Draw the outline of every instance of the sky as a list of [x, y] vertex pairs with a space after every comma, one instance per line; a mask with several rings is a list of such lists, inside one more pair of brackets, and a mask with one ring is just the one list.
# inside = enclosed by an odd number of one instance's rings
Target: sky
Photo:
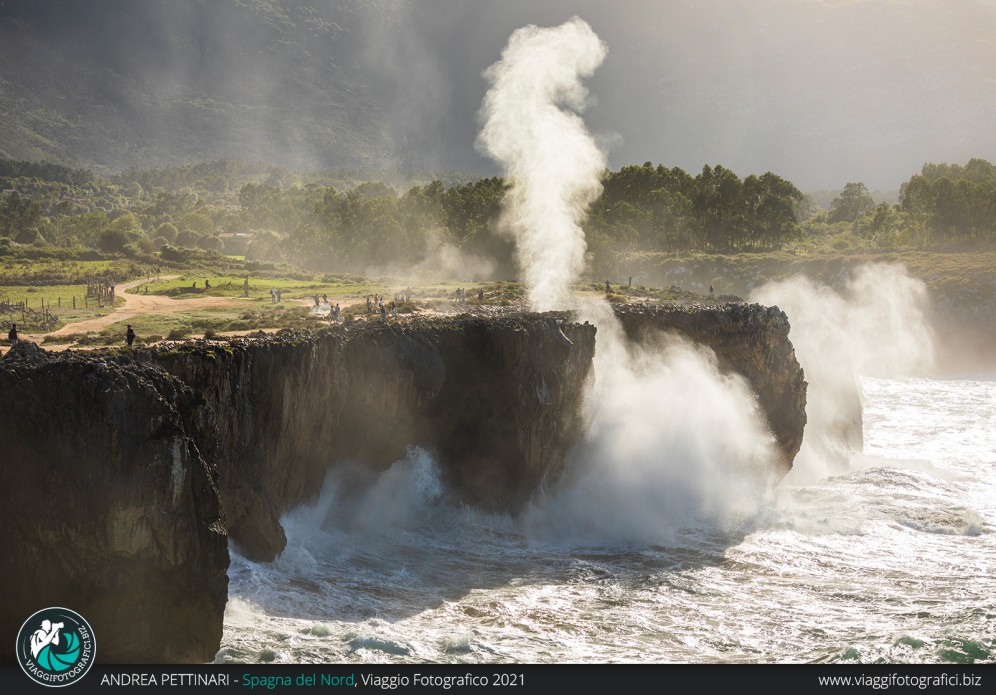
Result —
[[[742, 177], [772, 171], [806, 191], [839, 190], [848, 182], [863, 182], [871, 191], [894, 192], [926, 163], [965, 163], [973, 157], [996, 161], [996, 0], [145, 0], [0, 0], [0, 16], [31, 17], [36, 34], [17, 21], [0, 22], [0, 91], [18, 112], [0, 114], [0, 149], [26, 159], [45, 155], [44, 144], [69, 132], [79, 164], [111, 169], [176, 163], [193, 157], [259, 159], [304, 170], [347, 166], [499, 173], [497, 165], [475, 145], [481, 126], [479, 111], [489, 85], [483, 71], [499, 60], [511, 33], [524, 25], [557, 26], [576, 15], [589, 24], [608, 49], [604, 62], [585, 83], [590, 95], [582, 116], [606, 152], [610, 168], [649, 162], [697, 173], [705, 166], [723, 165]], [[38, 129], [39, 137], [25, 139], [22, 126]], [[93, 128], [75, 127], [87, 113]]]
[[[607, 59], [587, 84], [591, 102], [583, 117], [607, 150], [612, 168], [650, 161], [697, 172], [705, 165], [723, 164], [741, 176], [773, 170], [806, 190], [841, 188], [848, 181], [861, 181], [873, 190], [895, 190], [927, 162], [965, 163], [974, 156], [996, 162], [996, 0], [617, 0], [611, 3], [584, 0], [533, 2], [448, 3], [444, 1], [427, 4], [448, 8], [420, 40], [440, 82], [430, 81], [435, 111], [424, 116], [452, 141], [472, 142], [479, 124], [473, 115], [486, 88], [479, 72], [498, 59], [509, 34], [522, 24], [556, 25], [575, 15], [587, 21], [608, 47]], [[480, 167], [480, 153], [464, 150], [455, 163]], [[422, 120], [416, 120], [422, 133], [431, 133]]]

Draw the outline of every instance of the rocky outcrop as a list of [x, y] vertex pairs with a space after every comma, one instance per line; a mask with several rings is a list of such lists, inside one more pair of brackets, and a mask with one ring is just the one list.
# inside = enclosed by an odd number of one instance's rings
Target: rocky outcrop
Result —
[[14, 634], [33, 612], [49, 606], [64, 606], [78, 611], [91, 623], [97, 636], [98, 659], [119, 662], [205, 662], [214, 658], [222, 632], [222, 617], [227, 597], [227, 542], [214, 476], [199, 447], [211, 439], [212, 414], [201, 397], [161, 370], [92, 356], [46, 354], [31, 343], [19, 343], [0, 363], [0, 421], [5, 499], [0, 509], [0, 592], [0, 634], [5, 635], [0, 654], [5, 662], [13, 659]]
[[661, 332], [674, 332], [713, 349], [723, 370], [743, 375], [758, 398], [758, 403], [783, 454], [780, 464], [783, 474], [787, 473], [801, 446], [806, 422], [806, 382], [789, 337], [789, 323], [787, 315], [777, 308], [739, 302], [698, 304], [693, 302], [662, 302], [650, 304], [621, 304], [614, 308], [630, 340], [644, 341]]
[[451, 494], [462, 501], [489, 509], [515, 512], [523, 506], [545, 475], [557, 474], [577, 433], [582, 397], [594, 350], [595, 328], [572, 322], [564, 314], [518, 315], [485, 318], [465, 316], [387, 324], [376, 322], [303, 334], [290, 333], [233, 340], [230, 344], [141, 351], [128, 358], [162, 367], [204, 396], [217, 418], [216, 456], [222, 500], [230, 521], [229, 532], [240, 552], [256, 560], [271, 560], [286, 544], [278, 516], [317, 494], [327, 471], [334, 462], [354, 461], [373, 471], [383, 470], [404, 456], [408, 446], [418, 445], [434, 453]]
[[[226, 594], [227, 541], [252, 560], [271, 560], [286, 544], [279, 516], [318, 494], [329, 467], [351, 461], [372, 472], [385, 470], [415, 444], [432, 452], [452, 498], [487, 509], [517, 512], [544, 483], [557, 479], [569, 448], [580, 438], [581, 410], [596, 348], [596, 328], [565, 313], [531, 314], [495, 311], [487, 315], [354, 324], [301, 333], [285, 331], [211, 343], [203, 341], [146, 349], [54, 354], [23, 343], [0, 361], [0, 435], [12, 503], [0, 510], [5, 531], [0, 566], [5, 599], [0, 621], [11, 635], [29, 614], [45, 606], [64, 605], [82, 613], [95, 626], [100, 660], [113, 662], [210, 661], [219, 647]], [[632, 340], [672, 329], [714, 349], [723, 368], [742, 374], [750, 383], [785, 456], [780, 465], [786, 471], [799, 447], [805, 422], [805, 382], [788, 338], [787, 317], [777, 309], [733, 303], [721, 306], [664, 304], [617, 306], [617, 314]]]

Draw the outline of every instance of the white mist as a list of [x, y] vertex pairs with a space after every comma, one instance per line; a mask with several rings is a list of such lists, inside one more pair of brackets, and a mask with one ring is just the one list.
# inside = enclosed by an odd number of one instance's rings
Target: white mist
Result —
[[[654, 344], [630, 344], [607, 302], [595, 300], [578, 307], [581, 318], [598, 326], [593, 389], [584, 411], [586, 435], [569, 457], [565, 478], [525, 515], [524, 524], [534, 537], [567, 542], [673, 542], [679, 530], [701, 521], [727, 528], [755, 510], [769, 487], [769, 471], [776, 456], [771, 435], [763, 427], [750, 391], [741, 378], [721, 374], [711, 351], [667, 335]], [[580, 279], [586, 246], [580, 225], [591, 202], [600, 194], [606, 158], [580, 116], [588, 94], [580, 80], [592, 74], [606, 56], [606, 47], [586, 23], [576, 17], [555, 28], [524, 27], [513, 33], [500, 59], [484, 73], [492, 85], [481, 108], [483, 126], [478, 145], [503, 166], [512, 187], [505, 201], [504, 223], [514, 237], [532, 308], [538, 311], [567, 308], [571, 285]]]
[[750, 300], [780, 307], [790, 317], [790, 337], [807, 381], [807, 424], [802, 448], [797, 456], [789, 480], [803, 482], [845, 471], [852, 456], [861, 452], [860, 423], [862, 407], [859, 381], [861, 376], [892, 378], [917, 374], [930, 367], [934, 359], [933, 333], [926, 316], [927, 290], [923, 282], [910, 276], [904, 267], [894, 264], [874, 263], [858, 267], [839, 291], [801, 276], [763, 285], [751, 294]]
[[600, 177], [606, 166], [606, 160], [578, 113], [584, 108], [588, 94], [580, 79], [591, 75], [605, 57], [608, 49], [587, 24], [576, 16], [558, 27], [542, 28], [531, 25], [514, 31], [500, 59], [483, 73], [492, 85], [485, 97], [480, 114], [484, 124], [477, 145], [503, 166], [512, 186], [507, 196], [503, 225], [514, 234], [519, 262], [523, 271], [533, 310], [543, 311], [564, 307], [571, 283], [577, 279], [583, 267], [586, 246], [580, 224], [590, 203], [601, 193]]

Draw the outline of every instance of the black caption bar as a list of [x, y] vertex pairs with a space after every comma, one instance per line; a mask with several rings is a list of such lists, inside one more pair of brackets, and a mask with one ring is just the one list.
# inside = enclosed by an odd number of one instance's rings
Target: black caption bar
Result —
[[[157, 692], [265, 695], [272, 693], [327, 693], [342, 692], [465, 693], [470, 692], [509, 695], [576, 691], [580, 693], [617, 692], [633, 693], [688, 692], [716, 688], [763, 688], [764, 694], [811, 692], [960, 692], [965, 694], [991, 692], [996, 685], [996, 664], [964, 665], [616, 665], [371, 665], [351, 664], [329, 665], [108, 665], [96, 664], [83, 680], [65, 687], [66, 694], [152, 693]], [[0, 665], [0, 692], [53, 692], [27, 678], [17, 665]]]

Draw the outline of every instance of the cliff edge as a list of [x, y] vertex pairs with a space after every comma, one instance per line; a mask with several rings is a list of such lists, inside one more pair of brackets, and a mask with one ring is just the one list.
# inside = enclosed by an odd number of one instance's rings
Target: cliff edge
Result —
[[[433, 453], [451, 499], [489, 510], [516, 513], [543, 484], [559, 477], [568, 450], [581, 436], [581, 413], [596, 349], [596, 328], [565, 312], [534, 314], [498, 310], [488, 314], [350, 324], [306, 332], [281, 331], [218, 342], [196, 341], [138, 350], [50, 353], [23, 342], [0, 361], [0, 436], [10, 501], [0, 511], [4, 527], [0, 587], [6, 595], [0, 625], [12, 637], [26, 617], [42, 607], [64, 605], [82, 613], [95, 628], [100, 662], [203, 662], [212, 660], [219, 648], [227, 593], [228, 541], [245, 557], [271, 561], [286, 545], [280, 515], [316, 496], [330, 467], [352, 461], [373, 474], [385, 470], [416, 444]], [[742, 374], [754, 392], [784, 456], [773, 464], [786, 473], [803, 439], [806, 384], [788, 338], [788, 319], [778, 309], [738, 303], [719, 305], [657, 304], [616, 306], [616, 312], [631, 340], [644, 340], [661, 331], [676, 331], [715, 350], [722, 369]], [[14, 657], [7, 646], [0, 654], [8, 662]]]

